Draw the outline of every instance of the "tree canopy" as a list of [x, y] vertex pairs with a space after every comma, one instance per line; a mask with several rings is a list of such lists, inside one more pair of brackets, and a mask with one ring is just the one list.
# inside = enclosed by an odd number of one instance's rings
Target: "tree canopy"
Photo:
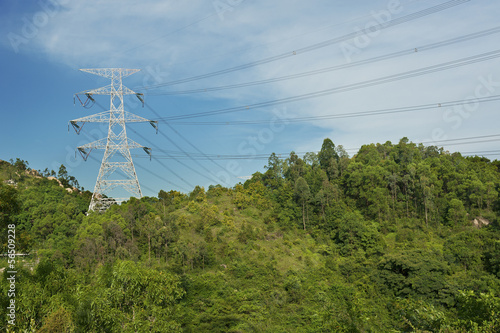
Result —
[[[16, 250], [29, 255], [16, 261], [16, 326], [0, 321], [1, 330], [11, 332], [300, 332], [500, 332], [500, 287], [499, 162], [479, 157], [467, 157], [432, 146], [417, 145], [404, 138], [397, 143], [366, 144], [352, 157], [330, 139], [325, 139], [319, 153], [308, 153], [301, 157], [293, 152], [285, 160], [272, 153], [263, 172], [256, 172], [250, 179], [231, 188], [215, 185], [205, 188], [197, 186], [189, 193], [164, 189], [155, 197], [133, 198], [102, 213], [86, 213], [92, 193], [79, 188], [77, 180], [62, 165], [57, 172], [47, 170], [34, 172], [23, 159], [0, 163], [0, 204], [1, 242], [6, 254], [8, 226], [16, 225]], [[5, 270], [0, 285], [0, 315], [6, 319], [10, 284]], [[4, 257], [0, 262], [6, 268], [8, 258]]]

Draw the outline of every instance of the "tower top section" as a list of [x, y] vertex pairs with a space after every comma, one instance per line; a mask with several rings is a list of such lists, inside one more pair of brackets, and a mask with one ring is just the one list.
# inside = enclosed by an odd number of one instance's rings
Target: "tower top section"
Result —
[[123, 78], [131, 75], [141, 70], [139, 69], [134, 69], [114, 68], [94, 68], [90, 69], [80, 69], [80, 71], [86, 72], [92, 74], [97, 75], [111, 79], [112, 78], [120, 77]]

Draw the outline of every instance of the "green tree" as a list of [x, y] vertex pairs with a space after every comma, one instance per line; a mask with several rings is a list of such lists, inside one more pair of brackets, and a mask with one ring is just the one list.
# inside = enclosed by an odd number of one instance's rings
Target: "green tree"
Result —
[[302, 207], [302, 213], [303, 227], [305, 231], [306, 229], [306, 211], [305, 213], [307, 203], [309, 202], [311, 194], [310, 191], [309, 186], [305, 180], [304, 178], [300, 177], [296, 180], [294, 190], [294, 195], [296, 199]]
[[457, 307], [459, 318], [457, 325], [460, 328], [464, 329], [468, 332], [482, 332], [489, 333], [498, 332], [500, 329], [500, 321], [498, 315], [500, 312], [500, 298], [492, 292], [484, 293], [476, 293], [470, 290], [459, 291], [457, 297]]
[[15, 187], [4, 184], [0, 182], [0, 222], [3, 229], [6, 225], [13, 222], [13, 216], [20, 212], [21, 205], [18, 199], [18, 192]]
[[335, 237], [336, 242], [340, 245], [340, 253], [343, 255], [353, 255], [359, 251], [369, 256], [382, 254], [385, 246], [383, 239], [379, 235], [375, 225], [365, 221], [363, 217], [358, 211], [354, 213], [346, 213], [338, 223], [338, 231]]
[[324, 218], [325, 216], [325, 209], [332, 204], [334, 200], [338, 200], [340, 195], [339, 190], [336, 186], [331, 184], [326, 178], [322, 183], [320, 190], [316, 193], [315, 197], [315, 201], [320, 205], [321, 209], [321, 213]]
[[145, 235], [147, 239], [148, 251], [148, 264], [151, 265], [151, 246], [152, 240], [158, 232], [161, 227], [162, 223], [161, 218], [153, 213], [149, 213], [142, 218], [139, 223], [139, 228], [141, 232]]
[[10, 163], [19, 171], [25, 171], [29, 170], [29, 166], [28, 168], [29, 163], [28, 162], [18, 158], [17, 157], [15, 161], [14, 162], [11, 158]]
[[283, 182], [286, 164], [285, 161], [280, 160], [280, 159], [274, 152], [269, 157], [267, 166], [265, 166], [266, 171], [262, 178], [264, 185], [273, 191], [279, 189]]
[[[18, 192], [14, 186], [6, 185], [0, 182], [0, 232], [1, 250], [4, 254], [6, 252], [8, 240], [8, 230], [17, 231], [11, 227], [10, 229], [7, 227], [15, 222], [15, 216], [20, 212], [21, 206], [18, 197]], [[21, 230], [17, 230], [18, 238]]]
[[481, 269], [483, 252], [483, 242], [480, 236], [480, 231], [475, 230], [461, 232], [447, 238], [444, 244], [444, 255], [450, 264], [457, 264], [461, 266], [466, 270], [476, 270]]
[[334, 179], [338, 173], [338, 167], [337, 163], [339, 160], [339, 156], [335, 148], [335, 145], [330, 138], [325, 138], [323, 142], [320, 152], [318, 154], [319, 163], [322, 169], [326, 171], [327, 175], [330, 180]]
[[394, 306], [398, 314], [404, 319], [403, 328], [407, 331], [415, 331], [420, 330], [432, 332], [441, 332], [441, 329], [445, 327], [447, 322], [446, 314], [438, 308], [437, 308], [430, 302], [414, 298], [397, 298], [394, 304]]
[[303, 177], [305, 173], [305, 166], [306, 166], [303, 160], [301, 159], [292, 151], [290, 155], [289, 159], [287, 159], [288, 165], [288, 167], [285, 173], [285, 178], [294, 183], [299, 177]]
[[450, 222], [454, 225], [456, 226], [460, 224], [465, 221], [467, 214], [467, 213], [463, 204], [461, 200], [457, 199], [451, 199], [448, 210], [447, 215], [449, 223]]
[[62, 186], [68, 187], [69, 185], [69, 176], [66, 168], [62, 163], [61, 166], [59, 168], [57, 176], [59, 181], [64, 185]]
[[440, 299], [441, 294], [445, 297], [446, 277], [449, 272], [449, 267], [445, 261], [436, 253], [432, 253], [428, 251], [419, 249], [411, 249], [385, 255], [378, 265], [379, 271], [379, 277], [381, 285], [386, 287], [387, 292], [399, 297], [423, 297], [437, 301], [448, 302], [446, 299]]

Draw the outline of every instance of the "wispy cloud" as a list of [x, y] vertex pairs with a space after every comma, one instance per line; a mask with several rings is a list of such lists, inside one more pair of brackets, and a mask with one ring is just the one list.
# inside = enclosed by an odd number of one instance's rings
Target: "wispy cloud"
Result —
[[[41, 55], [53, 62], [65, 65], [74, 70], [84, 67], [127, 67], [144, 69], [143, 75], [131, 78], [127, 85], [138, 87], [155, 84], [229, 68], [309, 46], [373, 26], [381, 20], [398, 18], [446, 2], [434, 0], [419, 1], [411, 0], [344, 1], [254, 0], [126, 1], [87, 1], [41, 0], [28, 8], [10, 7], [2, 14], [6, 18], [1, 25], [4, 49], [14, 52], [9, 32], [26, 40], [16, 46], [19, 53]], [[178, 90], [201, 88], [260, 80], [338, 65], [413, 48], [497, 26], [500, 2], [493, 0], [467, 2], [452, 8], [353, 40], [330, 45], [314, 51], [262, 65], [168, 88]], [[266, 149], [277, 150], [287, 147], [298, 151], [317, 150], [325, 136], [331, 136], [334, 141], [347, 147], [355, 147], [364, 143], [396, 140], [406, 135], [412, 140], [432, 139], [436, 128], [448, 138], [497, 130], [492, 125], [500, 120], [491, 110], [499, 104], [489, 103], [481, 106], [462, 121], [458, 128], [446, 117], [445, 110], [433, 110], [396, 115], [318, 121], [300, 127], [300, 136], [284, 131]], [[374, 79], [498, 49], [498, 34], [470, 41], [380, 62], [318, 75], [257, 86], [180, 97], [174, 101], [183, 105], [185, 113], [243, 105], [289, 97]], [[498, 59], [418, 77], [289, 104], [286, 111], [293, 116], [333, 114], [465, 99], [473, 95], [482, 79], [490, 77], [495, 94], [500, 94]], [[222, 119], [248, 119], [272, 114], [272, 107], [257, 111], [226, 115]], [[230, 132], [238, 143], [248, 137], [248, 129]], [[223, 149], [235, 153], [238, 145], [229, 143]], [[36, 31], [27, 37], [23, 33], [29, 30], [29, 24], [35, 25]], [[166, 98], [150, 96], [150, 101]], [[346, 55], [346, 45], [352, 47]]]

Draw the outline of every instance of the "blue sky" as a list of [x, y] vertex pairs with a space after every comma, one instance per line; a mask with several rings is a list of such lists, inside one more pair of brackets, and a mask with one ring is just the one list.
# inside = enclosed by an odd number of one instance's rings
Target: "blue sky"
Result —
[[[86, 189], [93, 190], [103, 152], [94, 150], [87, 162], [75, 155], [75, 147], [108, 135], [105, 127], [87, 123], [80, 135], [67, 130], [68, 121], [109, 109], [109, 97], [99, 96], [95, 105], [89, 110], [73, 104], [74, 93], [107, 85], [106, 79], [80, 72], [79, 68], [137, 68], [142, 70], [124, 80], [126, 86], [145, 95], [147, 108], [131, 98], [126, 98], [126, 110], [149, 119], [167, 118], [273, 101], [365, 82], [466, 58], [474, 58], [499, 49], [499, 33], [490, 33], [485, 36], [421, 51], [420, 47], [499, 27], [500, 3], [494, 0], [446, 1], [423, 0], [347, 1], [250, 0], [130, 1], [94, 1], [43, 0], [30, 2], [0, 0], [0, 97], [2, 102], [0, 124], [0, 159], [23, 158], [35, 169], [56, 169], [63, 163]], [[448, 150], [483, 155], [491, 159], [500, 158], [498, 145], [499, 101], [494, 101], [382, 115], [290, 122], [285, 120], [300, 117], [313, 117], [489, 98], [500, 94], [500, 60], [493, 54], [490, 59], [405, 79], [400, 79], [343, 92], [332, 92], [324, 96], [241, 111], [160, 123], [159, 135], [149, 124], [131, 124], [127, 133], [134, 140], [154, 149], [152, 162], [140, 150], [132, 151], [144, 195], [155, 196], [160, 189], [189, 192], [194, 185], [208, 186], [215, 183], [231, 186], [257, 171], [262, 171], [270, 152], [280, 153], [318, 151], [324, 138], [329, 137], [338, 145], [343, 145], [352, 156], [362, 144], [391, 141], [396, 144], [404, 136], [415, 142], [433, 143]], [[271, 83], [192, 94], [166, 94], [167, 92], [209, 88], [271, 79], [336, 66], [345, 66], [334, 71]], [[278, 55], [290, 55], [260, 65], [175, 85], [165, 85], [170, 82], [269, 59]], [[384, 29], [373, 27], [441, 4], [449, 4], [450, 8]], [[417, 52], [376, 62], [370, 59], [416, 48]], [[356, 38], [327, 43], [319, 47], [325, 41], [358, 34]], [[368, 64], [344, 67], [368, 59]], [[210, 159], [199, 159], [201, 153], [210, 154]], [[234, 124], [249, 120], [260, 124]], [[232, 159], [222, 159], [223, 155], [231, 155]], [[188, 157], [178, 157], [187, 151]]]

